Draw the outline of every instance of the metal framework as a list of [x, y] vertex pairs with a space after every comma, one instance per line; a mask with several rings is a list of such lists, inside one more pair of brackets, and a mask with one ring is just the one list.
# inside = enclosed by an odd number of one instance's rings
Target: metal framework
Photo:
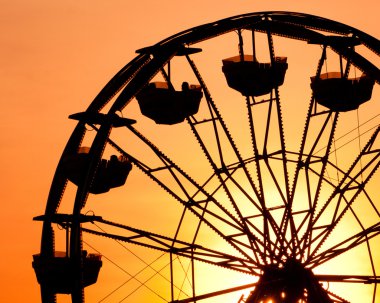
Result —
[[[326, 64], [326, 51], [331, 51], [339, 57], [342, 76], [347, 79], [352, 68], [360, 70], [380, 84], [380, 72], [374, 63], [380, 52], [380, 42], [366, 33], [338, 22], [315, 16], [289, 12], [259, 12], [236, 16], [189, 29], [167, 38], [152, 46], [137, 51], [138, 56], [120, 70], [96, 97], [84, 113], [72, 117], [79, 120], [64, 150], [53, 179], [44, 215], [34, 219], [43, 221], [40, 256], [47, 259], [54, 257], [55, 249], [54, 223], [68, 230], [67, 258], [71, 261], [73, 286], [70, 291], [73, 303], [84, 303], [83, 262], [83, 234], [87, 233], [149, 248], [167, 253], [172, 261], [175, 256], [189, 258], [192, 269], [192, 289], [187, 298], [176, 299], [175, 293], [175, 269], [171, 270], [171, 294], [167, 301], [188, 303], [248, 288], [254, 288], [247, 298], [242, 299], [249, 303], [271, 300], [275, 302], [347, 302], [346, 294], [335, 294], [319, 284], [327, 283], [361, 284], [366, 287], [370, 286], [370, 302], [379, 302], [379, 257], [375, 250], [379, 248], [380, 220], [380, 207], [376, 190], [372, 183], [378, 181], [378, 168], [380, 164], [379, 123], [374, 122], [368, 130], [364, 124], [356, 127], [354, 123], [346, 131], [357, 128], [361, 133], [343, 144], [360, 144], [359, 149], [349, 147], [347, 164], [341, 164], [338, 159], [339, 130], [348, 125], [342, 112], [330, 110], [318, 104], [312, 93], [306, 113], [295, 112], [293, 117], [302, 115], [304, 128], [298, 142], [298, 149], [293, 148], [284, 123], [287, 103], [280, 98], [281, 87], [275, 87], [263, 97], [241, 96], [239, 106], [245, 108], [242, 126], [249, 135], [243, 144], [238, 135], [231, 130], [228, 120], [220, 109], [225, 101], [211, 93], [207, 78], [195, 62], [195, 55], [204, 42], [211, 42], [221, 37], [237, 34], [238, 52], [242, 58], [247, 50], [247, 33], [251, 34], [252, 48], [249, 52], [255, 57], [258, 42], [254, 35], [264, 35], [267, 41], [266, 46], [272, 64], [276, 61], [274, 39], [321, 45], [320, 58], [315, 62], [316, 68], [313, 76], [320, 77]], [[126, 222], [115, 223], [98, 216], [83, 216], [93, 180], [106, 149], [110, 149], [129, 159], [136, 170], [140, 170], [180, 205], [183, 211], [175, 232], [169, 235], [132, 227]], [[175, 64], [176, 56], [182, 56], [203, 94], [201, 113], [186, 117], [186, 124], [208, 169], [194, 175], [163, 146], [149, 137], [139, 123], [143, 118], [137, 122], [115, 115], [122, 110], [129, 117], [128, 107], [135, 101], [136, 95], [153, 79], [161, 76], [171, 87], [175, 87], [175, 73], [171, 66]], [[197, 261], [256, 277], [259, 281], [240, 287], [225, 287], [219, 291], [200, 294], [195, 291], [196, 270], [194, 265]], [[71, 214], [62, 214], [58, 211], [69, 181], [64, 169], [66, 157], [78, 151], [90, 128], [96, 131], [89, 154], [89, 160], [83, 181], [77, 188]], [[367, 268], [367, 274], [317, 274], [319, 268], [358, 248], [364, 248]], [[117, 127], [139, 142], [156, 160], [151, 160], [135, 151], [111, 132]], [[224, 243], [229, 251], [213, 247], [210, 242], [200, 240], [201, 230], [206, 229], [216, 238]], [[42, 303], [56, 302], [56, 291], [41, 283]], [[184, 219], [190, 212], [195, 220], [193, 235], [184, 240], [180, 235], [187, 227]], [[110, 227], [115, 232], [106, 232], [87, 222]], [[355, 226], [351, 232], [347, 231], [345, 220]], [[360, 52], [362, 47], [372, 53], [368, 57]], [[361, 206], [368, 213], [363, 215], [360, 210]], [[363, 104], [357, 111], [367, 110]], [[157, 205], [157, 212], [164, 210]], [[342, 225], [345, 232], [338, 231]]]

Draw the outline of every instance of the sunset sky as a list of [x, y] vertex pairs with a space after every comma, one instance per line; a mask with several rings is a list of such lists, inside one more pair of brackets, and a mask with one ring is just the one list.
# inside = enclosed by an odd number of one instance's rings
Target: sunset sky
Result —
[[347, 1], [339, 0], [233, 0], [227, 1], [205, 0], [182, 1], [166, 0], [159, 1], [101, 0], [74, 0], [57, 1], [37, 0], [33, 1], [17, 0], [8, 1], [0, 0], [0, 84], [2, 110], [0, 114], [0, 152], [1, 156], [0, 193], [1, 208], [0, 217], [1, 252], [0, 265], [0, 302], [40, 302], [39, 286], [31, 265], [32, 255], [39, 252], [42, 223], [31, 220], [35, 216], [43, 214], [52, 178], [63, 149], [76, 123], [67, 118], [70, 114], [84, 111], [92, 100], [117, 71], [136, 56], [135, 50], [151, 45], [185, 29], [231, 16], [258, 11], [289, 11], [307, 13], [338, 21], [363, 31], [380, 39], [379, 13], [380, 4], [378, 0]]

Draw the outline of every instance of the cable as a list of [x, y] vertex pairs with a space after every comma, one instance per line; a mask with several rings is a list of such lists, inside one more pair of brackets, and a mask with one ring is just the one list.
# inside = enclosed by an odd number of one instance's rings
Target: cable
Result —
[[[125, 273], [129, 275], [130, 279], [122, 283], [122, 284], [112, 291], [106, 296], [99, 301], [100, 302], [104, 301], [107, 298], [114, 293], [131, 280], [134, 279], [141, 284], [138, 288], [134, 290], [134, 292], [141, 287], [144, 283], [138, 280], [136, 276], [148, 268], [154, 271], [154, 276], [158, 275], [169, 283], [172, 283], [172, 281], [160, 273], [161, 270], [157, 271], [152, 265], [166, 254], [164, 253], [157, 257], [156, 259], [149, 263], [144, 260], [135, 253], [128, 248], [119, 241], [117, 240], [113, 240], [115, 241], [126, 250], [146, 265], [145, 267], [140, 270], [140, 271], [133, 275], [129, 273], [109, 258], [105, 257], [105, 258]], [[92, 222], [98, 229], [105, 233], [108, 233], [96, 223]], [[184, 294], [189, 297], [183, 290], [174, 284], [173, 285], [175, 288]], [[166, 301], [166, 300], [152, 289], [146, 286], [148, 289], [158, 296]], [[91, 248], [100, 253], [100, 252], [93, 247], [88, 244], [89, 243], [83, 242]], [[168, 266], [171, 263], [167, 263], [164, 268]]]
[[[144, 283], [138, 287], [136, 288], [129, 294], [120, 301], [119, 302], [119, 303], [122, 302], [129, 297], [134, 293], [141, 287], [144, 286], [151, 290], [146, 284], [146, 282], [147, 282], [157, 275], [159, 272], [166, 268], [169, 264], [169, 263], [164, 266], [158, 271], [151, 276], [151, 277], [144, 281]], [[153, 292], [163, 300], [166, 302], [170, 302], [167, 300], [163, 297], [157, 293], [153, 291]], [[176, 260], [178, 257], [177, 255]]]
[[[358, 129], [357, 125], [356, 127], [347, 132], [336, 139], [334, 140], [336, 141], [340, 140]], [[360, 125], [359, 126], [359, 127], [363, 127], [363, 126], [376, 118], [380, 116], [380, 114], [377, 114]], [[349, 143], [358, 138], [356, 136], [355, 138], [351, 140], [336, 149], [339, 149]], [[326, 146], [316, 151], [315, 154], [317, 154], [323, 150], [326, 149]], [[368, 132], [376, 127], [377, 127], [377, 125], [373, 127], [361, 134], [362, 135]], [[333, 152], [332, 150], [331, 152]]]
[[[338, 147], [336, 150], [338, 150], [342, 148], [348, 144], [352, 142], [358, 138], [356, 137], [354, 138], [353, 139]], [[361, 134], [363, 135], [374, 129], [379, 127], [379, 125], [376, 125]], [[331, 151], [330, 154], [333, 152], [335, 151]]]
[[[103, 254], [101, 254], [99, 250], [98, 250], [87, 242], [83, 240], [83, 243], [98, 253], [102, 255], [103, 259], [104, 258], [114, 265], [118, 268], [125, 273], [130, 276], [130, 279], [129, 279], [120, 286], [118, 287], [105, 297], [103, 298], [99, 301], [97, 302], [101, 302], [111, 295], [132, 279], [136, 280], [140, 285], [135, 291], [141, 287], [142, 286], [144, 286], [153, 293], [167, 302], [169, 302], [163, 298], [163, 297], [148, 286], [145, 284], [146, 280], [145, 282], [141, 282], [140, 280], [136, 278], [137, 274], [141, 272], [141, 271], [134, 275], [131, 274], [119, 265]], [[157, 260], [153, 261], [154, 262]], [[165, 267], [167, 266], [166, 264]], [[156, 272], [155, 275], [157, 274]]]
[[[151, 264], [152, 264], [160, 258], [165, 255], [164, 253], [157, 258], [157, 259], [150, 263], [148, 263], [140, 257], [135, 253], [129, 249], [121, 242], [115, 239], [113, 240], [115, 241], [126, 250], [147, 266], [143, 269], [145, 269], [148, 267], [158, 274], [164, 279], [168, 282], [171, 283], [171, 282], [169, 279], [158, 272], [157, 273], [156, 269], [151, 266]], [[98, 225], [95, 223], [93, 223], [98, 229], [105, 233], [108, 233]], [[173, 286], [179, 290], [181, 290], [175, 285]]]
[[[125, 285], [130, 281], [133, 279], [147, 268], [149, 266], [146, 266], [139, 271], [133, 276], [132, 276], [127, 280], [120, 285], [99, 301], [98, 302], [98, 303], [102, 302], [107, 298], [109, 297], [118, 290]], [[162, 257], [164, 255], [162, 255], [150, 263], [151, 264], [152, 264]], [[159, 295], [152, 290], [150, 289], [152, 291], [157, 295], [160, 297]], [[143, 285], [139, 284], [141, 285], [137, 288], [139, 288]]]
[[183, 264], [182, 263], [180, 258], [178, 256], [177, 258], [178, 260], [184, 273], [185, 273], [185, 276], [181, 285], [180, 290], [178, 294], [177, 300], [179, 300], [179, 298], [181, 294], [182, 293], [189, 297], [183, 290], [183, 287], [185, 283], [185, 281], [188, 281], [189, 284], [192, 285], [191, 281], [189, 279], [188, 274], [191, 267], [191, 263], [190, 262], [188, 266], [186, 271]]

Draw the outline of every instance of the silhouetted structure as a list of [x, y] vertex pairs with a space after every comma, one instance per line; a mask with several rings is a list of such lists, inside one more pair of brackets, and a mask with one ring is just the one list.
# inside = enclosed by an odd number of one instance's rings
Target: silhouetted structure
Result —
[[244, 55], [243, 57], [239, 56], [236, 56], [229, 58], [223, 60], [223, 65], [222, 69], [225, 75], [228, 85], [241, 93], [245, 96], [261, 96], [270, 93], [274, 88], [282, 85], [284, 81], [286, 71], [288, 66], [286, 57], [275, 57], [273, 63], [262, 63], [255, 61], [252, 55]]
[[341, 72], [330, 72], [328, 73], [321, 74], [319, 78], [315, 77], [311, 77], [311, 85], [316, 101], [320, 104], [334, 111], [340, 111], [344, 112], [356, 109], [365, 102], [371, 99], [372, 91], [375, 81], [366, 75], [364, 73], [361, 77], [350, 79], [352, 78], [342, 78]]
[[142, 114], [147, 117], [153, 119], [158, 124], [169, 124], [169, 125], [183, 122], [185, 118], [195, 114], [198, 112], [200, 102], [203, 95], [199, 85], [190, 85], [186, 82], [183, 83], [181, 91], [177, 91], [172, 88], [170, 88], [167, 82], [153, 82], [139, 92], [136, 96]]
[[299, 261], [290, 259], [286, 261], [283, 267], [280, 267], [269, 265], [265, 268], [260, 279], [255, 288], [247, 298], [246, 303], [270, 302], [277, 303], [302, 303], [306, 302], [313, 303], [333, 303], [317, 279], [312, 272], [312, 271], [304, 267]]
[[[132, 165], [128, 158], [122, 156], [118, 157], [116, 155], [112, 155], [110, 160], [102, 159], [98, 166], [90, 188], [90, 193], [97, 194], [108, 192], [112, 188], [119, 187], [125, 184], [128, 175], [132, 168]], [[78, 186], [84, 182], [85, 175], [90, 161], [89, 147], [81, 147], [77, 153], [65, 156], [63, 160], [63, 169], [69, 180]]]
[[[44, 257], [39, 254], [33, 256], [33, 266], [39, 283], [54, 293], [65, 294], [71, 294], [75, 288], [75, 280], [72, 278], [75, 273], [75, 265], [69, 257], [66, 252], [55, 251], [54, 256]], [[95, 283], [96, 283], [101, 266], [102, 266], [101, 255], [97, 254], [87, 254], [87, 251], [82, 251], [82, 268], [81, 272], [83, 277], [83, 287], [86, 287]]]
[[[186, 30], [149, 47], [138, 50], [138, 55], [119, 72], [96, 97], [87, 110], [70, 116], [78, 122], [63, 152], [53, 179], [44, 215], [33, 219], [43, 222], [40, 253], [33, 256], [33, 267], [40, 284], [42, 303], [54, 303], [58, 293], [71, 294], [73, 303], [84, 303], [84, 288], [96, 282], [102, 262], [100, 255], [87, 253], [83, 248], [82, 234], [86, 233], [153, 249], [167, 254], [170, 262], [170, 302], [189, 303], [254, 286], [249, 296], [240, 300], [245, 303], [342, 303], [347, 302], [320, 283], [359, 283], [372, 286], [372, 302], [378, 296], [380, 279], [376, 272], [378, 256], [373, 253], [372, 244], [379, 236], [380, 222], [367, 223], [353, 205], [360, 196], [360, 208], [364, 205], [380, 218], [380, 211], [374, 198], [376, 189], [367, 185], [375, 176], [379, 177], [380, 157], [380, 125], [366, 131], [367, 142], [361, 145], [360, 137], [355, 138], [360, 148], [347, 150], [351, 163], [338, 163], [335, 141], [341, 113], [355, 109], [370, 99], [374, 82], [380, 83], [380, 70], [365, 57], [356, 52], [355, 47], [360, 45], [380, 55], [380, 42], [367, 34], [341, 23], [310, 15], [285, 12], [261, 12], [232, 17]], [[99, 216], [82, 214], [90, 193], [105, 195], [110, 189], [124, 185], [133, 165], [180, 205], [180, 219], [174, 236], [135, 228], [122, 223], [106, 220]], [[311, 95], [304, 113], [293, 107], [289, 119], [302, 118], [304, 124], [297, 148], [292, 145], [295, 140], [293, 134], [285, 134], [284, 107], [290, 104], [280, 99], [279, 87], [286, 84], [285, 77], [288, 67], [288, 58], [275, 55], [273, 35], [321, 46], [322, 52], [309, 86], [303, 88]], [[189, 46], [230, 33], [238, 33], [238, 55], [227, 59], [211, 58], [217, 64], [223, 63], [222, 70], [229, 86], [243, 95], [233, 100], [243, 115], [233, 130], [229, 130], [225, 112], [220, 111], [193, 58], [202, 49]], [[192, 273], [193, 282], [198, 278], [196, 262], [257, 277], [258, 283], [197, 295], [194, 282], [186, 299], [175, 299], [175, 268], [173, 255], [190, 259], [186, 274]], [[164, 154], [168, 149], [151, 140], [143, 131], [153, 131], [159, 140], [160, 130], [182, 131], [185, 124], [175, 126], [185, 120], [195, 139], [185, 143], [197, 145], [189, 151], [191, 159]], [[369, 275], [315, 274], [322, 266], [357, 248], [364, 248]], [[172, 59], [177, 56], [185, 57], [195, 84], [182, 83], [181, 91], [175, 89], [171, 67]], [[170, 125], [152, 127], [143, 119], [137, 121], [144, 125], [118, 115], [131, 102], [138, 102], [142, 114], [160, 124]], [[77, 187], [71, 214], [58, 213], [69, 180]], [[269, 63], [261, 63], [256, 59], [255, 33], [263, 33], [270, 58]], [[322, 74], [328, 47], [340, 58], [340, 72]], [[66, 252], [56, 251], [54, 228], [56, 224], [66, 230]], [[218, 238], [216, 248], [210, 239], [199, 240], [203, 225]], [[245, 55], [243, 30], [252, 37], [251, 55]], [[135, 156], [129, 146], [135, 139], [146, 150]], [[360, 78], [348, 78], [353, 65], [364, 72]], [[83, 147], [88, 129], [94, 130], [91, 147]], [[115, 127], [127, 133], [125, 142], [118, 135], [110, 136]], [[203, 170], [184, 169], [199, 159]], [[231, 109], [231, 103], [218, 93], [219, 105], [228, 104], [227, 111]], [[93, 227], [95, 222], [112, 228], [112, 233]], [[169, 143], [179, 148], [185, 138], [175, 139]], [[110, 149], [120, 156], [112, 155], [109, 160], [102, 158]], [[188, 238], [180, 238], [191, 221]], [[337, 228], [343, 226], [344, 232], [335, 237]], [[160, 73], [164, 80], [158, 83], [154, 77]], [[350, 215], [347, 226], [341, 223]], [[186, 214], [191, 212], [192, 218], [187, 220]], [[159, 213], [166, 210], [157, 205]], [[337, 174], [336, 178], [331, 176], [330, 170]], [[351, 231], [350, 224], [357, 224]], [[219, 78], [225, 83], [222, 73]]]

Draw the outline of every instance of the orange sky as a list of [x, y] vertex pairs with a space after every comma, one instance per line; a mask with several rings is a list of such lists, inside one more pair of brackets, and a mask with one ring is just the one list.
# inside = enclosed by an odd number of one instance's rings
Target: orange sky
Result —
[[39, 252], [41, 223], [31, 221], [34, 216], [42, 214], [53, 174], [58, 160], [75, 124], [66, 118], [70, 114], [85, 110], [91, 100], [117, 71], [135, 56], [135, 50], [155, 43], [170, 35], [191, 27], [231, 16], [251, 12], [271, 10], [302, 12], [321, 16], [353, 26], [376, 37], [380, 38], [379, 15], [380, 4], [378, 0], [347, 1], [339, 0], [319, 0], [311, 1], [289, 0], [237, 0], [231, 1], [195, 0], [187, 2], [170, 0], [164, 1], [133, 1], [117, 0], [113, 1], [87, 0], [47, 1], [0, 0], [0, 84], [2, 110], [0, 114], [0, 163], [1, 167], [0, 184], [0, 199], [2, 208], [0, 214], [1, 255], [0, 262], [0, 302], [39, 302], [39, 288], [31, 266], [32, 254]]

